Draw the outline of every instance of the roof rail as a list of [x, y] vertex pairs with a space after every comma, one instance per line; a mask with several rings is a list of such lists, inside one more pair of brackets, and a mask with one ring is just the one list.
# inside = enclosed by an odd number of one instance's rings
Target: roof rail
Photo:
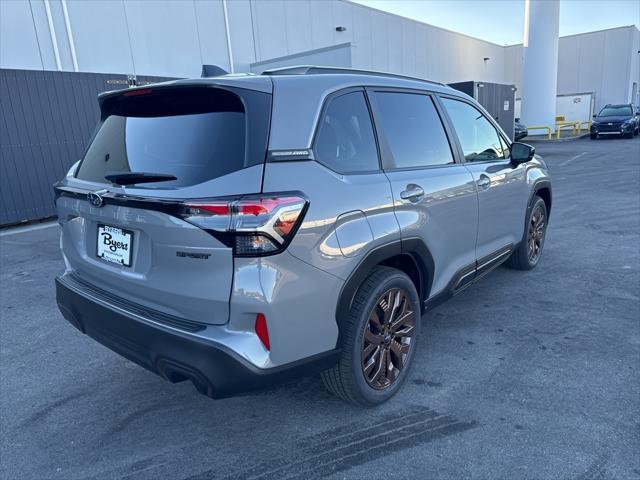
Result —
[[293, 66], [271, 69], [263, 71], [260, 75], [268, 75], [272, 76], [281, 75], [302, 75], [325, 74], [345, 74], [366, 75], [387, 77], [411, 80], [446, 86], [444, 83], [437, 82], [421, 78], [385, 72], [372, 71], [339, 67], [301, 65], [299, 66]]

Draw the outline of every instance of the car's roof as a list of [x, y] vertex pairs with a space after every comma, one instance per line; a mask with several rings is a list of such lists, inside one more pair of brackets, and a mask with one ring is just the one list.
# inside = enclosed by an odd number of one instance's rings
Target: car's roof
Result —
[[627, 104], [608, 104], [604, 106], [607, 107], [611, 107], [615, 108], [620, 107], [630, 107], [633, 105], [629, 103], [625, 103]]
[[296, 66], [269, 70], [259, 74], [229, 74], [212, 77], [174, 80], [145, 86], [213, 85], [224, 85], [248, 88], [271, 93], [273, 84], [280, 83], [294, 84], [299, 82], [320, 85], [324, 89], [332, 87], [338, 89], [354, 85], [386, 86], [400, 88], [409, 88], [451, 93], [460, 93], [445, 84], [424, 79], [385, 72], [381, 72], [334, 67], [312, 66]]
[[452, 91], [451, 87], [449, 87], [442, 83], [420, 78], [386, 72], [363, 70], [337, 67], [315, 66], [300, 66], [286, 67], [264, 71], [261, 75], [266, 75], [272, 77], [277, 82], [279, 78], [288, 77], [300, 79], [303, 81], [316, 77], [325, 79], [326, 84], [332, 83], [338, 85], [342, 83], [351, 84], [356, 81], [360, 84], [372, 84], [378, 86], [387, 85], [393, 87], [397, 87], [416, 88], [434, 90], [443, 90]]

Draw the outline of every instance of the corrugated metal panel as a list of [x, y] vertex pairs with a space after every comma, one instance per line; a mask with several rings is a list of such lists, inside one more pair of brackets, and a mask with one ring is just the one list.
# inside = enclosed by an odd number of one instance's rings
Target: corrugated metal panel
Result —
[[[99, 111], [96, 97], [99, 92], [126, 87], [126, 75], [22, 70], [0, 69], [0, 226], [48, 217], [55, 214], [53, 202], [52, 184], [62, 178], [73, 163], [79, 159], [99, 119]], [[166, 78], [148, 77], [138, 77], [138, 82], [152, 82], [166, 80]]]

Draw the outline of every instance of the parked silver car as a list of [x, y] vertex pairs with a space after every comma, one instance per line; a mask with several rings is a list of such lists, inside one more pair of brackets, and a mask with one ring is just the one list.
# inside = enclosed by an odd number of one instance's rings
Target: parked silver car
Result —
[[102, 94], [99, 99], [102, 116], [100, 125], [83, 158], [55, 188], [66, 271], [56, 280], [58, 305], [65, 318], [83, 332], [122, 355], [173, 382], [189, 380], [204, 394], [217, 398], [318, 371], [329, 391], [358, 405], [377, 405], [398, 392], [414, 361], [422, 314], [443, 300], [457, 294], [504, 262], [522, 271], [536, 267], [542, 254], [552, 197], [548, 170], [531, 146], [511, 142], [490, 116], [471, 98], [442, 84], [386, 74], [320, 67], [294, 67], [251, 75], [175, 81]]

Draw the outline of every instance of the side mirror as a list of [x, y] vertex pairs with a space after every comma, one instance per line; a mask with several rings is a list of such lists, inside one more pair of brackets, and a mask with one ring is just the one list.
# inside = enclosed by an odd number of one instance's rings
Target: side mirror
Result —
[[518, 165], [529, 161], [533, 159], [535, 152], [535, 147], [524, 143], [515, 142], [511, 144], [511, 161], [514, 165]]
[[592, 117], [593, 118], [595, 119], [597, 116], [596, 114], [593, 114]]

